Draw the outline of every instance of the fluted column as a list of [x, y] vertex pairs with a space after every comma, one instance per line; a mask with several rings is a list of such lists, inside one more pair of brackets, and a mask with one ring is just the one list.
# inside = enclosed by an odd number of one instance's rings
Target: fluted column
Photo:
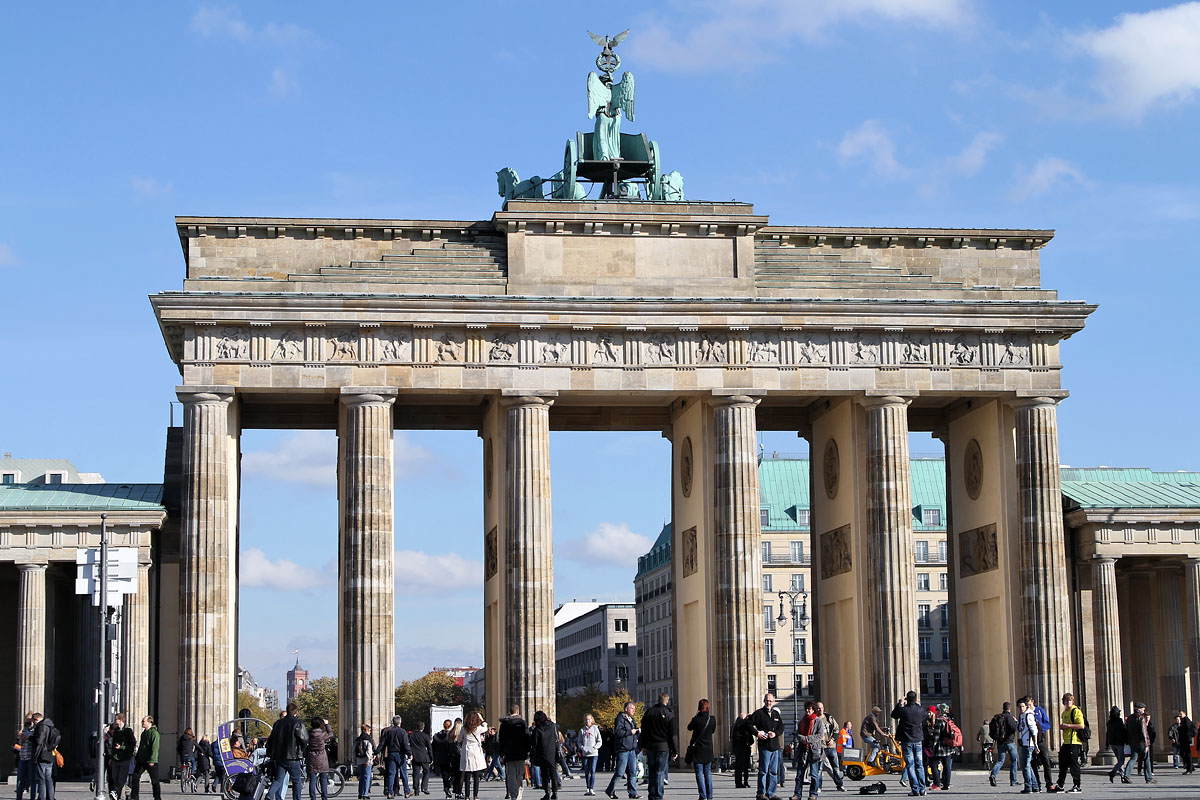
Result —
[[180, 626], [179, 729], [190, 727], [197, 731], [215, 732], [219, 723], [231, 718], [235, 699], [234, 665], [236, 517], [230, 498], [236, 497], [237, 479], [230, 451], [229, 415], [233, 392], [212, 387], [212, 391], [182, 388], [177, 392], [184, 409], [184, 424], [180, 564]]
[[18, 726], [28, 712], [45, 712], [45, 690], [47, 623], [46, 578], [47, 564], [18, 564], [20, 598], [17, 610], [17, 721]]
[[554, 588], [549, 437], [549, 411], [554, 399], [532, 394], [505, 396], [507, 451], [507, 511], [505, 537], [508, 607], [506, 625], [506, 645], [508, 664], [508, 697], [505, 705], [518, 704], [529, 720], [538, 709], [555, 716], [556, 673], [554, 615]]
[[126, 712], [129, 720], [135, 720], [150, 713], [149, 692], [149, 611], [148, 592], [150, 561], [140, 561], [138, 567], [137, 592], [125, 596], [121, 622], [120, 709]]
[[[1119, 617], [1115, 558], [1098, 556], [1092, 561], [1093, 573], [1093, 629], [1094, 635], [1097, 708], [1106, 717], [1109, 709], [1115, 705], [1125, 709], [1121, 653], [1121, 637]], [[1052, 698], [1047, 698], [1044, 702], [1049, 703]]]
[[1185, 653], [1180, 615], [1181, 610], [1180, 575], [1175, 569], [1159, 567], [1153, 576], [1157, 605], [1153, 617], [1158, 654], [1155, 670], [1159, 681], [1159, 702], [1162, 706], [1159, 711], [1162, 719], [1173, 720], [1173, 714], [1186, 705]]
[[1189, 676], [1191, 707], [1189, 716], [1194, 720], [1200, 713], [1200, 558], [1190, 558], [1185, 561], [1183, 580], [1182, 626], [1183, 624], [1184, 649]]
[[734, 395], [714, 399], [715, 472], [714, 483], [715, 645], [716, 651], [713, 691], [717, 705], [717, 719], [734, 720], [738, 712], [759, 706], [764, 692], [765, 674], [760, 511], [756, 431], [756, 398]]
[[907, 412], [909, 400], [897, 396], [865, 397], [867, 440], [867, 534], [871, 591], [865, 600], [873, 624], [872, 701], [886, 707], [919, 687], [916, 604], [913, 561], [914, 551]]
[[[1057, 706], [1063, 693], [1072, 687], [1070, 663], [1072, 649], [1068, 613], [1068, 590], [1055, 399], [1040, 397], [1024, 401], [1016, 407], [1017, 481], [1021, 513], [1020, 520], [1019, 565], [1022, 618], [1022, 651], [1024, 660], [1025, 688], [1048, 707]], [[1059, 732], [1051, 730], [1055, 746], [1059, 740]]]
[[394, 713], [395, 669], [394, 591], [395, 550], [393, 474], [394, 470], [393, 411], [396, 389], [355, 387], [342, 389], [339, 428], [339, 625], [341, 639], [339, 655], [339, 716], [343, 742], [353, 742], [362, 723], [370, 723], [377, 736]]

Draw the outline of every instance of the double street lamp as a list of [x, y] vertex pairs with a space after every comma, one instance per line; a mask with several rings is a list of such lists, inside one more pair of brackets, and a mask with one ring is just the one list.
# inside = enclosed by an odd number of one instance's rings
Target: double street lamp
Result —
[[[802, 589], [779, 591], [780, 609], [776, 622], [780, 627], [787, 626], [790, 616], [792, 627], [792, 637], [793, 695], [792, 699], [793, 711], [793, 735], [798, 731], [799, 713], [798, 690], [798, 649], [799, 633], [807, 630], [810, 618], [807, 612], [807, 605], [808, 593]], [[785, 614], [784, 609], [785, 600], [789, 603], [790, 614]]]

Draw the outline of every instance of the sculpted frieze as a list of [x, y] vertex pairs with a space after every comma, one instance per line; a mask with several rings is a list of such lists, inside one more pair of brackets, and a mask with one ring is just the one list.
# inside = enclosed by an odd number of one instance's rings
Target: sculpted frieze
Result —
[[950, 343], [949, 350], [949, 365], [954, 366], [977, 366], [980, 362], [980, 346], [978, 337], [962, 334], [954, 337]]
[[666, 333], [652, 333], [643, 344], [643, 350], [642, 359], [644, 364], [651, 365], [674, 365], [676, 361], [676, 340], [673, 335]]
[[713, 365], [727, 363], [727, 346], [723, 336], [715, 332], [706, 331], [701, 334], [697, 354], [697, 363]]
[[810, 365], [828, 364], [830, 359], [830, 345], [828, 335], [816, 334], [811, 334], [798, 341], [796, 348], [796, 363]]
[[997, 343], [997, 365], [1028, 365], [1030, 361], [1030, 350], [1027, 338], [1021, 338], [1014, 335], [1008, 335], [1000, 339]]
[[924, 335], [905, 332], [901, 336], [897, 350], [897, 362], [904, 364], [927, 364], [930, 360], [930, 346], [928, 338]]
[[568, 363], [571, 359], [571, 349], [569, 339], [566, 334], [556, 333], [551, 333], [541, 344], [539, 351], [539, 362], [545, 364], [561, 364]]
[[594, 336], [591, 351], [591, 363], [602, 366], [622, 364], [624, 360], [623, 351], [624, 338], [621, 334], [603, 331], [597, 331]]
[[408, 332], [396, 329], [382, 329], [378, 335], [378, 359], [387, 362], [409, 362], [412, 358], [412, 340]]
[[271, 352], [270, 359], [274, 361], [299, 361], [303, 359], [305, 338], [300, 330], [285, 330], [280, 335]]
[[433, 341], [433, 360], [440, 363], [451, 362], [463, 362], [464, 348], [464, 342], [462, 334], [454, 331], [443, 331], [436, 335]]
[[850, 340], [848, 351], [850, 364], [878, 364], [880, 360], [881, 349], [879, 336], [875, 334], [859, 332]]
[[490, 341], [490, 345], [488, 353], [488, 360], [494, 362], [510, 362], [514, 360], [516, 353], [516, 338], [513, 332], [496, 334]]
[[329, 359], [335, 361], [359, 361], [359, 333], [357, 329], [340, 329], [331, 332], [329, 340]]
[[768, 332], [756, 332], [747, 339], [747, 361], [752, 364], [779, 364], [779, 345], [777, 336]]
[[215, 344], [215, 355], [217, 359], [230, 360], [245, 360], [249, 359], [250, 339], [247, 328], [229, 326], [221, 329]]

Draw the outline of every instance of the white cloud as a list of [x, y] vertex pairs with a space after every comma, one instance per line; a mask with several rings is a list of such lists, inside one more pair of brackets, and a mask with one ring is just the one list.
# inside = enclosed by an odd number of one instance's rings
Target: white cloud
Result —
[[191, 21], [191, 29], [205, 38], [221, 38], [230, 39], [246, 45], [268, 45], [280, 47], [317, 47], [322, 43], [315, 33], [292, 23], [268, 22], [259, 29], [245, 22], [236, 11], [224, 8], [202, 7], [194, 14]]
[[627, 523], [613, 524], [602, 521], [596, 529], [579, 537], [565, 541], [562, 547], [564, 557], [588, 565], [601, 564], [615, 566], [636, 566], [637, 558], [649, 550], [653, 543], [651, 538], [632, 531]]
[[868, 162], [877, 173], [887, 176], [898, 176], [906, 173], [905, 168], [896, 160], [894, 143], [886, 130], [878, 120], [867, 120], [856, 129], [847, 132], [836, 147], [837, 155], [843, 164], [862, 160]]
[[481, 561], [467, 559], [455, 553], [440, 555], [431, 555], [422, 551], [408, 550], [397, 550], [395, 554], [395, 573], [397, 593], [403, 595], [422, 595], [449, 590], [461, 594], [462, 590], [472, 586], [483, 587], [483, 565]]
[[683, 31], [676, 18], [653, 17], [639, 21], [627, 47], [639, 63], [647, 63], [674, 72], [703, 71], [732, 68], [749, 69], [778, 58], [782, 49], [798, 38], [813, 39], [832, 26], [842, 23], [861, 23], [911, 24], [949, 29], [969, 23], [972, 19], [971, 4], [966, 0], [809, 0], [803, 3], [792, 0], [708, 0], [697, 4], [707, 15], [697, 24]]
[[1029, 170], [1019, 174], [1017, 183], [1010, 193], [1011, 199], [1019, 201], [1043, 195], [1065, 184], [1073, 183], [1086, 187], [1093, 185], [1079, 167], [1065, 160], [1057, 157], [1044, 157]]
[[[319, 486], [336, 485], [337, 438], [328, 431], [296, 431], [279, 440], [271, 449], [244, 452], [242, 459], [243, 472], [249, 476]], [[434, 454], [420, 446], [409, 442], [404, 433], [397, 433], [394, 438], [394, 471], [397, 478], [411, 477], [422, 472], [434, 463]]]
[[172, 191], [173, 187], [170, 182], [164, 183], [152, 177], [131, 176], [130, 182], [136, 195], [140, 197], [150, 197], [167, 195]]
[[1003, 137], [996, 133], [985, 132], [977, 134], [962, 152], [947, 159], [947, 170], [955, 175], [970, 176], [974, 175], [983, 167], [986, 162], [989, 151], [998, 145], [1003, 141]]
[[307, 591], [331, 585], [336, 577], [336, 567], [332, 565], [320, 570], [302, 566], [286, 559], [271, 561], [261, 549], [249, 548], [241, 552], [239, 563], [239, 582], [244, 587], [265, 588], [288, 591]]
[[1141, 117], [1152, 105], [1178, 103], [1190, 100], [1200, 88], [1200, 2], [1190, 2], [1142, 13], [1121, 14], [1111, 27], [1068, 36], [1068, 43], [1083, 50], [1098, 61], [1097, 88], [1105, 98], [1107, 111], [1125, 116]]
[[17, 264], [18, 260], [10, 246], [4, 243], [0, 242], [0, 267], [9, 266], [13, 266]]

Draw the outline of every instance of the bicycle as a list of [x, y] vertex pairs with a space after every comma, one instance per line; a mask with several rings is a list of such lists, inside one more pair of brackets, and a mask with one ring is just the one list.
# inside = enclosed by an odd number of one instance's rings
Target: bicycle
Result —
[[984, 743], [982, 746], [982, 762], [984, 769], [990, 771], [993, 767], [995, 762], [994, 745], [991, 743]]
[[180, 769], [179, 785], [181, 793], [189, 793], [196, 794], [199, 790], [199, 785], [197, 777], [192, 767], [185, 762]]
[[[328, 797], [333, 798], [339, 796], [345, 787], [346, 779], [341, 769], [335, 767], [328, 772]], [[266, 780], [264, 794], [269, 788], [274, 779], [274, 770], [259, 768]], [[232, 800], [238, 796], [233, 789], [233, 777], [227, 777], [225, 791], [226, 796]], [[307, 765], [301, 760], [301, 786], [307, 786], [308, 780]]]

